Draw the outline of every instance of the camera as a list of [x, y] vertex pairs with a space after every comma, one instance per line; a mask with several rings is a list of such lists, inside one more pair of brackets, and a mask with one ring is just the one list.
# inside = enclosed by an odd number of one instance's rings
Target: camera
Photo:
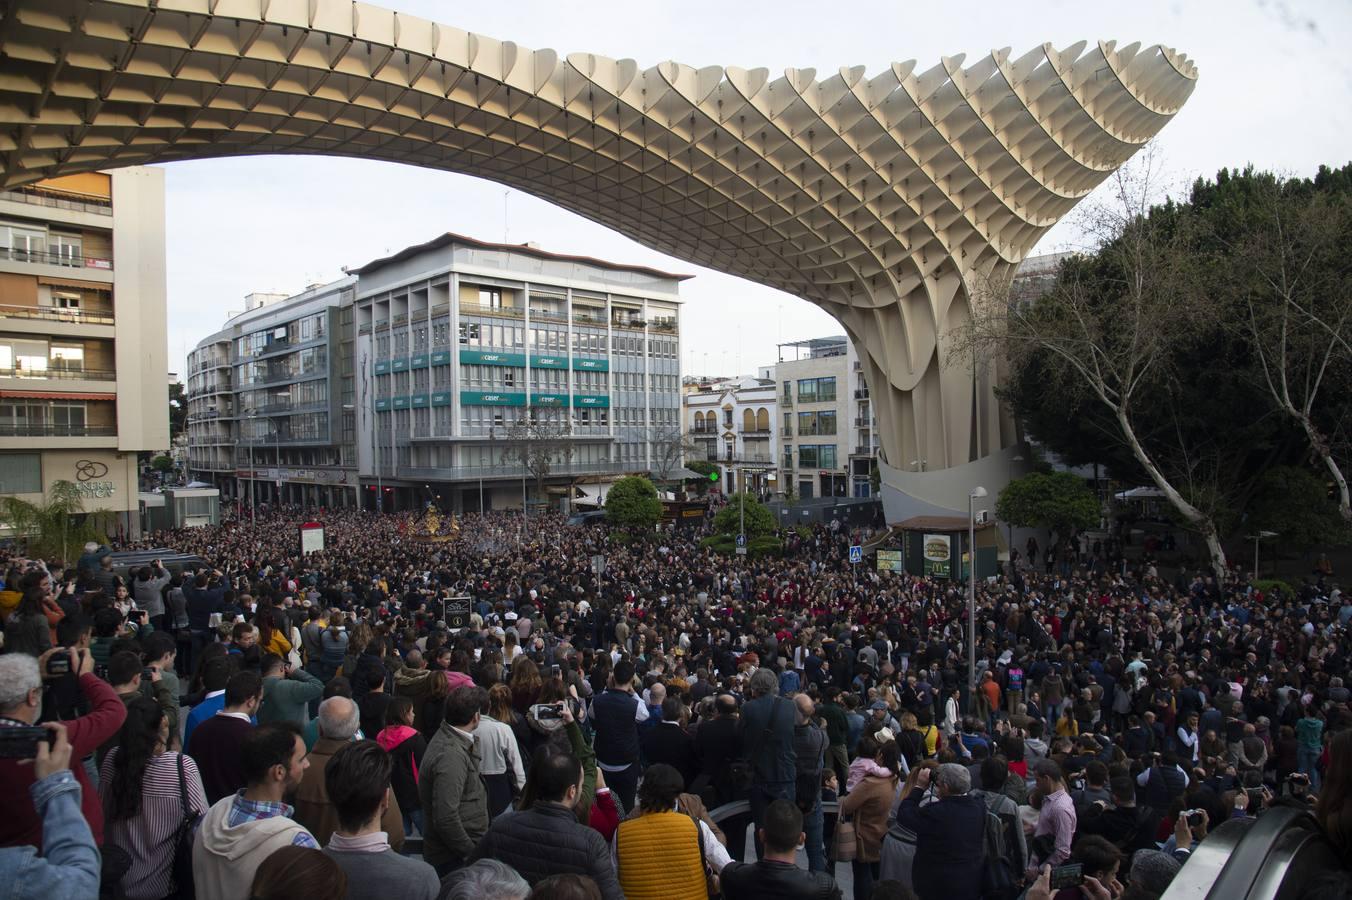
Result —
[[1180, 815], [1185, 817], [1190, 828], [1197, 828], [1203, 824], [1203, 812], [1199, 809], [1190, 809], [1182, 812]]
[[155, 670], [153, 667], [143, 667], [141, 674], [143, 681], [153, 681]]
[[62, 652], [58, 652], [48, 658], [45, 666], [47, 675], [54, 676], [69, 674], [71, 671], [71, 661], [68, 653]]
[[16, 759], [23, 760], [36, 758], [39, 741], [45, 741], [49, 748], [55, 744], [56, 733], [45, 728], [34, 726], [16, 726], [14, 727], [0, 727], [0, 759]]

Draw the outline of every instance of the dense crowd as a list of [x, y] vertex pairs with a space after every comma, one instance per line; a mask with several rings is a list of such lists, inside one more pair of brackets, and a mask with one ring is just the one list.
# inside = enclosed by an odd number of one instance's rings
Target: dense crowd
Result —
[[[1352, 725], [1347, 677], [1352, 598], [1322, 577], [1287, 595], [1197, 574], [1164, 579], [1151, 564], [1105, 566], [1100, 547], [1065, 541], [1054, 565], [1039, 566], [1035, 547], [976, 591], [977, 690], [968, 689], [964, 586], [849, 564], [847, 549], [870, 535], [839, 523], [785, 531], [783, 556], [726, 557], [699, 546], [700, 528], [626, 537], [551, 515], [470, 514], [431, 541], [409, 515], [270, 509], [253, 520], [152, 535], [120, 549], [164, 547], [205, 561], [180, 573], [155, 563], [121, 574], [106, 547], [88, 546], [77, 560], [0, 559], [4, 652], [0, 657], [0, 869], [7, 896], [306, 900], [312, 897], [591, 900], [839, 899], [845, 871], [855, 900], [1158, 898], [1210, 828], [1285, 806], [1311, 810], [1343, 859], [1352, 856]], [[312, 517], [325, 524], [325, 550], [301, 556], [297, 526]], [[754, 848], [719, 826], [738, 823], [736, 802], [748, 801]], [[1330, 873], [1326, 896], [1348, 896], [1347, 873]]]

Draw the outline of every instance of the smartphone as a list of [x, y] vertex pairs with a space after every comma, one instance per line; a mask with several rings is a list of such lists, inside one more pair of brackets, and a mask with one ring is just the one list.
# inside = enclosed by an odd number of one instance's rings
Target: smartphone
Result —
[[557, 664], [553, 664], [550, 670], [551, 677], [559, 677], [561, 674], [561, 667]]
[[155, 669], [152, 667], [143, 667], [141, 675], [143, 681], [149, 682], [153, 681]]
[[562, 719], [562, 713], [559, 708], [551, 704], [536, 704], [530, 707], [530, 712], [533, 717], [540, 721], [558, 719]]
[[56, 735], [54, 731], [34, 726], [17, 726], [13, 727], [0, 727], [0, 759], [32, 759], [36, 757], [39, 741], [46, 741], [49, 747], [54, 745]]
[[71, 670], [71, 663], [69, 654], [65, 652], [55, 654], [48, 658], [46, 665], [46, 674], [54, 676], [69, 674]]
[[1069, 864], [1053, 868], [1050, 875], [1050, 890], [1055, 891], [1079, 886], [1083, 884], [1082, 864]]

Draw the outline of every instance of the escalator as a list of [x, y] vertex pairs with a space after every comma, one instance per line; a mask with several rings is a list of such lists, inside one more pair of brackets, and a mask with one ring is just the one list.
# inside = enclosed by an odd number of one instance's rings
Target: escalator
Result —
[[1322, 875], [1346, 869], [1344, 862], [1323, 834], [1310, 812], [1278, 806], [1255, 820], [1243, 819], [1226, 821], [1202, 841], [1160, 900], [1299, 900]]

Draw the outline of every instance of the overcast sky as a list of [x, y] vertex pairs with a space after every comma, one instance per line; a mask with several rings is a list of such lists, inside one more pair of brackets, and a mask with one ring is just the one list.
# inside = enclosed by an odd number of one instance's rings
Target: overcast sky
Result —
[[[1167, 175], [1174, 185], [1245, 163], [1300, 175], [1352, 160], [1352, 3], [1347, 0], [1138, 0], [1134, 3], [907, 0], [832, 2], [590, 0], [570, 4], [524, 0], [490, 3], [451, 3], [440, 0], [389, 0], [384, 6], [529, 47], [636, 59], [642, 68], [669, 59], [692, 65], [766, 66], [774, 73], [813, 66], [823, 76], [842, 66], [865, 65], [869, 77], [894, 61], [916, 59], [923, 70], [947, 55], [966, 52], [970, 60], [1001, 46], [1017, 55], [1048, 41], [1061, 48], [1082, 39], [1172, 45], [1196, 61], [1201, 77], [1191, 98], [1158, 141]], [[776, 343], [841, 332], [835, 321], [807, 301], [661, 255], [544, 201], [470, 177], [373, 161], [277, 156], [166, 165], [170, 363], [182, 374], [184, 355], [256, 290], [296, 292], [309, 283], [340, 278], [342, 266], [355, 266], [450, 230], [491, 241], [536, 242], [544, 249], [654, 266], [698, 276], [683, 285], [684, 374], [745, 374], [776, 361]], [[1076, 240], [1065, 224], [1046, 235], [1036, 252], [1049, 252]]]

